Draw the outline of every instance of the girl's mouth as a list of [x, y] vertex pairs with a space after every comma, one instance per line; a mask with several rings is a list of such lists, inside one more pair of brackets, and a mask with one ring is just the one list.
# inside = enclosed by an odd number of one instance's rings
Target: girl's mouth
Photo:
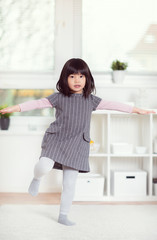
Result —
[[75, 88], [80, 88], [80, 85], [74, 85]]

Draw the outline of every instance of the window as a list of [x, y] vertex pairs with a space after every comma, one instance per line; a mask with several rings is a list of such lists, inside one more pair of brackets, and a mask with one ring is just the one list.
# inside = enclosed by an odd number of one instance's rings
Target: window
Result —
[[[0, 107], [4, 105], [10, 106], [22, 103], [26, 101], [37, 99], [40, 99], [48, 96], [54, 93], [54, 90], [46, 89], [0, 89], [0, 101], [1, 105]], [[42, 109], [38, 109], [30, 111], [17, 113], [13, 113], [13, 116], [34, 116], [52, 116], [54, 113], [54, 108], [46, 108]]]
[[6, 0], [4, 1], [0, 1], [0, 23], [1, 27], [0, 32], [0, 70], [3, 71], [44, 71], [52, 71], [54, 68], [54, 30], [55, 0], [33, 0], [29, 1], [25, 0]]
[[[143, 72], [150, 71], [154, 74], [148, 73], [144, 81], [156, 79], [157, 51], [157, 13], [156, 15], [157, 4], [157, 0], [117, 0], [70, 0], [66, 1], [62, 0], [5, 0], [0, 2], [0, 90], [0, 104], [6, 104], [11, 105], [20, 103], [29, 100], [43, 97], [43, 92], [47, 89], [54, 89], [59, 78], [60, 72], [65, 62], [69, 59], [75, 57], [83, 58], [88, 64], [90, 68], [100, 82], [102, 78], [108, 81], [111, 81], [111, 74], [104, 72], [110, 70], [111, 62], [117, 58], [123, 61], [127, 61], [129, 65], [128, 70], [139, 72], [138, 74], [131, 74], [131, 80], [134, 76], [135, 82], [140, 76], [143, 82]], [[30, 112], [20, 113], [20, 115], [38, 115], [49, 114], [47, 109], [43, 110], [35, 110]], [[39, 90], [41, 94], [29, 97], [30, 89], [34, 89], [34, 95]], [[26, 97], [17, 95], [21, 91], [26, 91]], [[101, 72], [102, 76], [98, 74], [96, 72]]]
[[82, 41], [83, 47], [82, 52], [83, 57], [89, 64], [92, 69], [96, 71], [106, 71], [110, 70], [111, 62], [116, 59], [119, 59], [123, 61], [127, 61], [129, 65], [128, 70], [131, 71], [156, 71], [157, 59], [157, 16], [156, 12], [157, 8], [157, 1], [153, 0], [131, 0], [82, 0], [82, 12], [83, 22]]

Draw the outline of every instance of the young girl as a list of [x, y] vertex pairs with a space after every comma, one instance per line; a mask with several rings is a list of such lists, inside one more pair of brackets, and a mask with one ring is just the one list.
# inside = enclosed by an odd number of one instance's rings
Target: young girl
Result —
[[21, 104], [5, 108], [0, 111], [2, 114], [7, 113], [28, 111], [34, 109], [52, 107], [56, 108], [56, 120], [50, 124], [44, 135], [41, 147], [42, 148], [41, 155], [34, 169], [34, 177], [29, 187], [29, 193], [33, 196], [37, 195], [41, 178], [53, 168], [63, 170], [63, 190], [61, 196], [60, 211], [58, 221], [59, 223], [70, 226], [76, 224], [70, 221], [67, 216], [71, 207], [74, 195], [75, 185], [78, 173], [89, 172], [90, 170], [88, 157], [89, 158], [90, 127], [91, 113], [96, 110], [103, 109], [116, 110], [131, 113], [147, 114], [156, 112], [141, 109], [120, 103], [106, 101], [92, 94], [91, 94], [95, 89], [94, 80], [87, 64], [81, 59], [75, 59], [75, 58], [67, 61], [62, 69], [60, 77], [56, 87], [59, 92], [57, 92], [45, 98], [25, 102]]

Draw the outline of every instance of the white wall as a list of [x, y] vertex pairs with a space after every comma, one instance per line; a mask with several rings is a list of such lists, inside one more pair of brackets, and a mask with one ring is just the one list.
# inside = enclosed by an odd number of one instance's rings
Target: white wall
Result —
[[[27, 192], [30, 182], [33, 177], [33, 172], [34, 166], [39, 159], [40, 154], [41, 150], [41, 143], [44, 132], [47, 126], [51, 122], [52, 118], [43, 118], [39, 119], [39, 117], [20, 117], [11, 117], [11, 123], [10, 127], [8, 131], [1, 130], [0, 133], [0, 192]], [[52, 170], [42, 181], [40, 191], [52, 192], [51, 191], [57, 192], [61, 190], [62, 175], [62, 171], [56, 171]], [[29, 128], [31, 122], [33, 127], [35, 122], [38, 124], [38, 129], [36, 131], [32, 131], [28, 130], [28, 126]]]

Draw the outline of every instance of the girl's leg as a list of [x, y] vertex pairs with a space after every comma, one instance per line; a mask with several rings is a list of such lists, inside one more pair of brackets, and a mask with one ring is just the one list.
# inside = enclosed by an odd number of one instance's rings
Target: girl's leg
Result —
[[75, 223], [68, 220], [67, 215], [69, 213], [72, 203], [75, 191], [75, 187], [78, 174], [78, 170], [74, 169], [64, 166], [63, 167], [63, 189], [61, 197], [60, 213], [59, 214], [58, 222], [62, 224], [70, 226], [70, 225], [74, 225]]
[[41, 177], [50, 171], [51, 171], [55, 162], [51, 159], [46, 157], [41, 157], [35, 166], [34, 171], [34, 177], [29, 187], [28, 191], [32, 196], [36, 196], [38, 193]]

